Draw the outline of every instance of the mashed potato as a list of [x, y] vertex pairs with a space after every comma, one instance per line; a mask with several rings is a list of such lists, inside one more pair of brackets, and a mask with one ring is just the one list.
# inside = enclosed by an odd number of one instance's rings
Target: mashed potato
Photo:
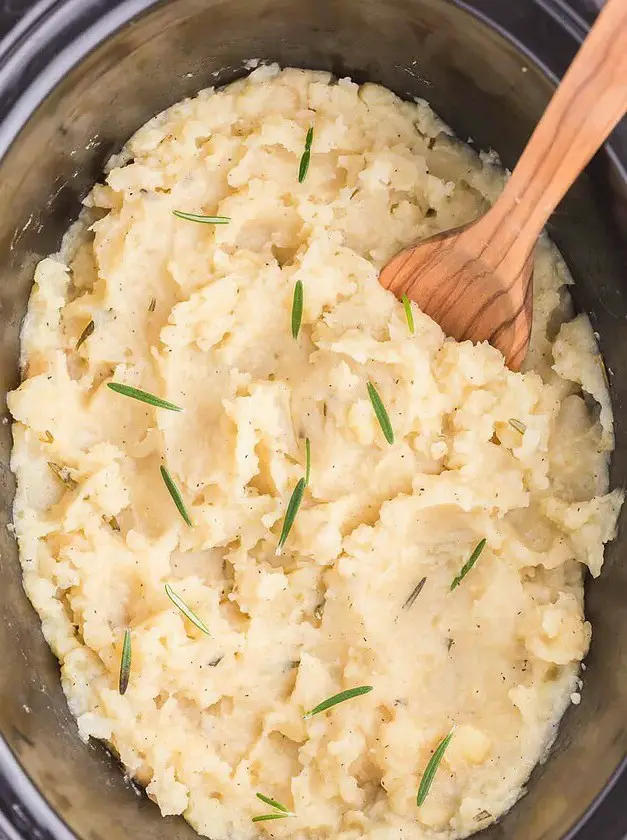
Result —
[[[551, 243], [542, 241], [536, 260], [533, 341], [524, 372], [513, 374], [493, 347], [447, 340], [437, 325], [414, 307], [412, 334], [402, 305], [377, 283], [378, 270], [394, 252], [417, 239], [473, 218], [499, 194], [505, 176], [494, 157], [476, 154], [455, 139], [426, 105], [402, 102], [387, 90], [313, 72], [260, 68], [223, 91], [208, 90], [171, 108], [141, 129], [88, 200], [81, 234], [68, 237], [62, 256], [40, 262], [23, 335], [24, 382], [9, 398], [15, 420], [13, 466], [19, 481], [14, 513], [26, 588], [62, 667], [63, 684], [82, 736], [106, 740], [165, 814], [183, 814], [200, 833], [221, 840], [265, 836], [311, 840], [411, 840], [465, 836], [493, 821], [516, 801], [532, 768], [543, 755], [571, 695], [579, 689], [578, 667], [591, 639], [583, 611], [582, 569], [598, 576], [623, 497], [608, 490], [607, 459], [613, 445], [611, 412], [602, 363], [587, 319], [570, 313], [567, 270]], [[311, 478], [283, 551], [276, 551], [289, 499], [305, 471], [305, 439], [311, 444]], [[452, 729], [454, 734], [422, 807], [416, 793], [434, 749]], [[112, 381], [143, 389], [184, 409], [180, 412], [156, 408], [108, 389]], [[305, 720], [304, 713], [338, 691], [366, 685], [374, 689]], [[388, 445], [368, 397], [367, 382], [374, 384], [390, 418], [396, 441]], [[279, 801], [296, 816], [253, 824], [253, 816], [273, 811], [255, 798], [258, 791]], [[118, 692], [123, 638], [129, 628], [132, 653], [128, 691]], [[194, 527], [187, 526], [162, 480], [160, 466], [168, 468]], [[291, 337], [292, 300], [298, 280], [304, 287], [301, 334]], [[230, 217], [228, 225], [200, 224], [173, 216], [173, 210]], [[309, 127], [315, 126], [310, 170], [299, 184], [299, 165]], [[455, 589], [450, 586], [482, 539], [487, 546]], [[166, 583], [209, 631], [208, 635], [167, 597]]]

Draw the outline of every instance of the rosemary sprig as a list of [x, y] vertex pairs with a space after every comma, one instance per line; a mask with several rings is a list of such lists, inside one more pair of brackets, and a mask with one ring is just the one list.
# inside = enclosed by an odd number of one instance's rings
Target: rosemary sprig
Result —
[[256, 816], [251, 819], [253, 823], [259, 822], [280, 819], [290, 817], [295, 817], [295, 814], [291, 813], [275, 812], [277, 813], [272, 813], [261, 815]]
[[526, 430], [526, 426], [523, 422], [513, 418], [508, 421], [510, 425], [514, 429], [521, 434], [524, 434]]
[[174, 210], [173, 213], [178, 218], [189, 221], [205, 224], [213, 224], [217, 225], [222, 224], [227, 224], [231, 221], [231, 217], [221, 216], [212, 216], [190, 213], [178, 210]]
[[477, 545], [473, 551], [469, 559], [462, 568], [458, 576], [455, 577], [450, 587], [450, 591], [453, 591], [462, 581], [475, 564], [486, 545], [486, 540], [484, 537]]
[[182, 496], [166, 467], [162, 465], [160, 471], [164, 482], [181, 516], [189, 527], [193, 527], [193, 524], [186, 509]]
[[454, 734], [454, 730], [450, 730], [452, 731], [442, 740], [434, 752], [428, 763], [421, 780], [417, 796], [417, 806], [422, 806], [430, 790], [434, 777], [446, 750]]
[[303, 719], [308, 719], [317, 714], [325, 711], [340, 703], [358, 696], [365, 695], [373, 690], [373, 686], [362, 686], [350, 689], [341, 692], [328, 698], [303, 715]]
[[394, 444], [394, 433], [389, 416], [375, 387], [369, 380], [367, 386], [369, 396], [376, 416], [388, 444]]
[[108, 388], [117, 393], [151, 405], [156, 407], [178, 412], [184, 411], [182, 408], [145, 391], [121, 383], [111, 382], [106, 384]]
[[75, 350], [78, 350], [82, 345], [93, 333], [95, 329], [95, 325], [92, 319], [87, 325], [81, 334], [75, 346]]
[[305, 486], [308, 486], [309, 484], [311, 473], [311, 452], [310, 439], [306, 438], [305, 442], [306, 454], [306, 463], [305, 482]]
[[301, 478], [298, 482], [291, 496], [286, 512], [281, 534], [278, 543], [275, 555], [280, 556], [283, 547], [291, 530], [302, 501], [306, 484], [305, 478]]
[[48, 466], [58, 479], [70, 490], [75, 490], [78, 486], [78, 482], [71, 477], [67, 467], [63, 467], [53, 462], [48, 462]]
[[123, 646], [120, 665], [119, 684], [119, 694], [123, 696], [126, 692], [128, 687], [130, 676], [132, 654], [131, 639], [131, 631], [127, 628], [124, 632]]
[[210, 635], [210, 631], [204, 623], [183, 601], [172, 589], [170, 585], [166, 583], [165, 586], [165, 591], [172, 602], [183, 614], [186, 618], [205, 634]]
[[421, 592], [426, 582], [427, 578], [423, 577], [419, 583], [416, 586], [410, 595], [404, 603], [401, 609], [409, 610], [413, 605], [417, 598]]
[[415, 334], [415, 327], [413, 313], [410, 301], [406, 293], [404, 293], [401, 299], [404, 309], [410, 333], [413, 335]]
[[257, 798], [266, 804], [273, 808], [286, 814], [290, 814], [290, 810], [277, 801], [260, 793], [256, 793]]
[[304, 293], [303, 284], [301, 280], [298, 280], [295, 285], [294, 289], [292, 306], [291, 323], [292, 335], [294, 339], [297, 339], [300, 331], [302, 321]]
[[311, 126], [308, 131], [306, 136], [305, 147], [300, 163], [298, 179], [299, 183], [303, 183], [307, 175], [309, 169], [311, 156], [311, 149], [315, 127]]

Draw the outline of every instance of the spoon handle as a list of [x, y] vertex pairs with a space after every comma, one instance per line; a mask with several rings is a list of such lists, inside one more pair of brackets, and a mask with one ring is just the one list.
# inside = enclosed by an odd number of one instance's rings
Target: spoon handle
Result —
[[514, 249], [518, 254], [508, 254], [522, 266], [531, 253], [546, 222], [569, 188], [627, 110], [627, 0], [608, 0], [580, 49], [537, 126], [499, 200], [479, 223], [485, 236], [495, 244], [503, 257]]

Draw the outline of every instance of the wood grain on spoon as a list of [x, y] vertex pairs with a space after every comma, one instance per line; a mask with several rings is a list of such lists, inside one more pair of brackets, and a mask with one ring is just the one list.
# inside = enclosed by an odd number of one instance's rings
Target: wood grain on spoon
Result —
[[400, 298], [404, 292], [440, 325], [447, 334], [459, 340], [488, 341], [501, 350], [509, 366], [516, 371], [522, 363], [529, 344], [532, 316], [532, 269], [535, 244], [545, 224], [560, 200], [627, 110], [627, 0], [608, 0], [537, 126], [500, 198], [484, 216], [464, 227], [435, 236], [399, 253], [381, 271], [380, 282]]

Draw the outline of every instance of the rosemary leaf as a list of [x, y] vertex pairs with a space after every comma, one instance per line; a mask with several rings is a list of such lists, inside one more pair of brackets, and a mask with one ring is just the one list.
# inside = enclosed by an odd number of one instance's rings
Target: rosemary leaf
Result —
[[152, 313], [153, 312], [155, 311], [156, 307], [156, 298], [152, 297], [148, 307], [148, 311]]
[[605, 385], [609, 392], [611, 386], [610, 385], [607, 368], [604, 361], [602, 354], [596, 354], [595, 359], [596, 363], [599, 365]]
[[105, 515], [103, 515], [102, 518], [104, 522], [110, 526], [113, 531], [120, 532], [120, 527], [117, 519], [114, 515], [109, 518]]
[[48, 466], [58, 479], [70, 490], [74, 490], [78, 487], [78, 483], [71, 477], [67, 468], [52, 462], [48, 462]]
[[278, 543], [275, 555], [279, 556], [291, 530], [302, 501], [306, 484], [305, 478], [301, 478], [298, 482], [293, 492], [288, 504], [281, 534]]
[[375, 414], [387, 441], [390, 445], [394, 443], [394, 434], [389, 416], [375, 387], [369, 380], [367, 386], [368, 392]]
[[256, 793], [257, 798], [266, 804], [273, 808], [286, 814], [292, 813], [283, 805], [277, 801], [260, 793]]
[[106, 384], [111, 390], [117, 393], [151, 405], [156, 407], [178, 412], [184, 411], [181, 407], [142, 390], [121, 383], [111, 382]]
[[126, 692], [128, 687], [130, 676], [132, 652], [131, 641], [131, 631], [127, 628], [124, 633], [123, 647], [120, 665], [119, 686], [119, 691], [120, 695], [124, 695]]
[[343, 691], [327, 699], [303, 715], [303, 719], [308, 719], [317, 714], [325, 711], [340, 703], [358, 696], [365, 695], [373, 690], [373, 686], [362, 686]]
[[486, 545], [486, 540], [484, 537], [477, 545], [473, 551], [469, 559], [462, 568], [459, 574], [453, 581], [450, 587], [450, 591], [453, 591], [462, 581], [475, 564]]
[[166, 467], [162, 465], [160, 471], [164, 482], [181, 516], [189, 527], [193, 527], [193, 524], [186, 509], [182, 496], [170, 474]]
[[427, 578], [423, 577], [421, 581], [417, 585], [412, 592], [403, 605], [402, 608], [408, 610], [412, 607], [417, 598], [421, 592], [426, 582]]
[[311, 126], [308, 131], [306, 136], [305, 147], [300, 163], [298, 179], [299, 183], [303, 183], [307, 175], [309, 169], [311, 156], [311, 149], [315, 127]]
[[295, 285], [294, 290], [292, 307], [291, 322], [292, 335], [294, 339], [297, 339], [300, 331], [302, 321], [304, 292], [302, 280], [298, 280]]
[[513, 418], [509, 420], [510, 427], [511, 425], [514, 429], [521, 434], [524, 434], [526, 430], [526, 425], [522, 422]]
[[172, 589], [170, 585], [166, 583], [165, 588], [166, 593], [172, 602], [183, 614], [186, 618], [205, 634], [210, 635], [210, 631], [204, 623], [182, 600]]
[[54, 438], [50, 431], [46, 430], [43, 435], [39, 436], [39, 440], [43, 443], [51, 444], [54, 443]]
[[309, 484], [311, 473], [311, 452], [310, 439], [306, 438], [305, 444], [306, 452], [306, 463], [305, 482], [305, 486], [308, 486]]
[[442, 740], [434, 752], [425, 770], [420, 783], [417, 798], [417, 806], [422, 806], [430, 790], [434, 777], [446, 750], [454, 734], [454, 730], [451, 730], [447, 736]]
[[278, 813], [273, 813], [261, 815], [256, 816], [251, 819], [253, 823], [259, 822], [280, 819], [290, 817], [294, 817], [297, 815], [291, 813], [276, 812]]
[[78, 350], [81, 346], [93, 333], [95, 329], [95, 325], [92, 319], [87, 325], [81, 334], [75, 346], [75, 350]]
[[409, 329], [410, 332], [413, 336], [415, 333], [415, 327], [413, 313], [410, 301], [406, 293], [404, 293], [401, 298], [403, 305]]
[[173, 214], [178, 218], [189, 221], [205, 224], [213, 224], [217, 225], [222, 224], [227, 224], [231, 221], [230, 217], [222, 216], [210, 216], [199, 214], [189, 213], [177, 210], [173, 210]]

